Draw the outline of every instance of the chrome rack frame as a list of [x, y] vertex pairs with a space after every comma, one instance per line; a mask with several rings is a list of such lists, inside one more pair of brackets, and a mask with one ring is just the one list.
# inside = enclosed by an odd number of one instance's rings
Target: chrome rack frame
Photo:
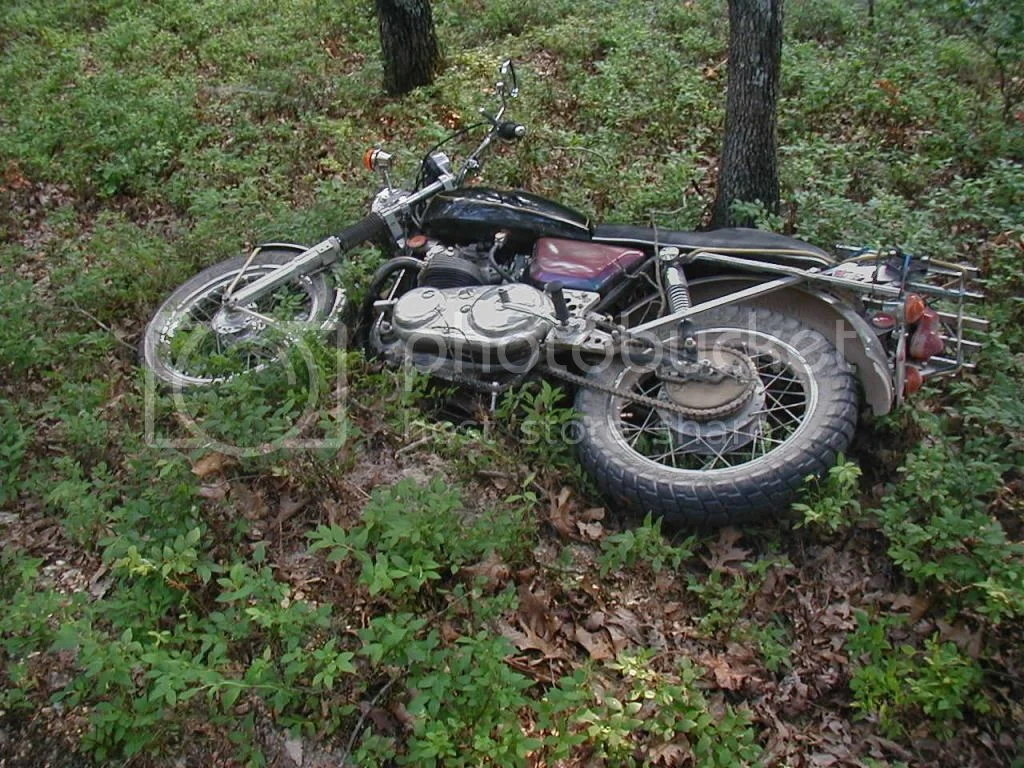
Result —
[[941, 337], [952, 348], [950, 356], [936, 356], [921, 368], [922, 376], [929, 377], [951, 374], [962, 368], [973, 368], [975, 364], [966, 358], [980, 350], [981, 342], [964, 339], [965, 332], [986, 333], [989, 327], [988, 320], [965, 314], [965, 303], [985, 300], [984, 295], [967, 289], [967, 281], [976, 278], [978, 271], [975, 267], [919, 258], [915, 263], [926, 267], [923, 276], [940, 278], [942, 284], [905, 280], [900, 284], [858, 280], [830, 274], [832, 270], [849, 263], [874, 258], [880, 267], [883, 263], [883, 254], [870, 250], [859, 251], [857, 257], [836, 264], [824, 270], [817, 268], [808, 269], [754, 260], [705, 250], [689, 254], [686, 261], [712, 264], [741, 271], [780, 276], [774, 279], [728, 295], [701, 303], [642, 324], [631, 329], [632, 334], [642, 336], [712, 309], [803, 284], [858, 293], [865, 304], [883, 310], [902, 309], [902, 302], [909, 293], [917, 293], [935, 300], [937, 312], [945, 327], [951, 331]]

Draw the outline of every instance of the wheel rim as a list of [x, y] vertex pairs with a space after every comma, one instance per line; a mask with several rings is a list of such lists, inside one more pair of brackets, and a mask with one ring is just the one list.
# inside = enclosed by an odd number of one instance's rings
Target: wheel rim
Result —
[[[154, 352], [162, 367], [182, 386], [206, 385], [222, 382], [241, 374], [261, 370], [280, 357], [286, 345], [284, 341], [294, 326], [307, 326], [323, 311], [313, 280], [304, 276], [276, 289], [239, 310], [228, 312], [223, 305], [223, 295], [239, 274], [239, 270], [233, 270], [199, 287], [163, 317], [153, 338]], [[277, 264], [257, 264], [249, 267], [237, 284], [237, 289], [276, 269]]]
[[[704, 423], [689, 421], [682, 425], [671, 412], [613, 397], [608, 420], [610, 432], [623, 448], [656, 467], [681, 473], [694, 472], [702, 473], [727, 471], [740, 466], [748, 467], [793, 443], [807, 427], [818, 402], [818, 388], [810, 364], [797, 349], [773, 336], [753, 331], [741, 331], [743, 345], [759, 377], [754, 397], [742, 412], [728, 418]], [[625, 368], [615, 379], [615, 388], [658, 399], [665, 399], [665, 384], [650, 370]], [[727, 335], [730, 345], [736, 341], [737, 328], [705, 329], [696, 335], [703, 344], [722, 343]]]

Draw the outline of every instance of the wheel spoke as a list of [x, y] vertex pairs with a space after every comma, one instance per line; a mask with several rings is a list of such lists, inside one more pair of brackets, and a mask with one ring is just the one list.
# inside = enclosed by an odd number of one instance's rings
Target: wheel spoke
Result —
[[242, 319], [233, 321], [229, 316], [230, 327], [219, 332], [212, 325], [223, 308], [222, 298], [228, 285], [244, 285], [276, 268], [277, 264], [264, 262], [253, 266], [242, 275], [233, 271], [210, 280], [171, 311], [160, 335], [157, 352], [167, 370], [189, 384], [206, 384], [260, 368], [277, 357], [271, 348], [264, 348], [262, 335], [268, 328], [289, 320], [304, 321], [315, 319], [317, 289], [309, 277], [280, 287], [248, 306], [233, 309]]
[[[684, 417], [658, 408], [626, 403], [619, 409], [619, 422], [622, 439], [629, 448], [651, 461], [675, 468], [708, 471], [733, 467], [757, 460], [786, 443], [807, 417], [811, 402], [803, 369], [788, 354], [776, 354], [763, 346], [748, 353], [761, 382], [751, 397], [756, 399], [752, 407], [746, 406], [725, 420], [725, 430], [701, 433], [705, 426], [698, 423], [696, 434], [691, 422], [683, 422]], [[663, 394], [664, 383], [651, 373], [645, 375], [638, 372], [624, 381], [639, 396], [666, 400], [666, 406], [673, 401]]]

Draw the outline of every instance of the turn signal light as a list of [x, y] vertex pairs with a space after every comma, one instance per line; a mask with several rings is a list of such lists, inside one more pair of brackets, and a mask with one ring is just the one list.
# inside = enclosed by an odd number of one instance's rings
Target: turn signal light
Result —
[[392, 160], [392, 155], [381, 149], [371, 147], [365, 153], [363, 157], [363, 163], [367, 170], [374, 171], [386, 171], [391, 168]]
[[919, 369], [914, 366], [907, 365], [905, 369], [904, 388], [904, 397], [911, 396], [921, 389], [923, 382], [923, 378]]
[[919, 295], [914, 293], [907, 295], [904, 306], [904, 314], [906, 323], [911, 324], [915, 323], [920, 319], [926, 308], [925, 300]]

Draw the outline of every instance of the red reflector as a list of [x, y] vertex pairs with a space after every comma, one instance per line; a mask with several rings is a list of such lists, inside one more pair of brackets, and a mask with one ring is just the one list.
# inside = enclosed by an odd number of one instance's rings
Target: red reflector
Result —
[[880, 312], [871, 317], [871, 322], [873, 327], [879, 330], [890, 330], [896, 325], [896, 318], [891, 314], [883, 312]]

